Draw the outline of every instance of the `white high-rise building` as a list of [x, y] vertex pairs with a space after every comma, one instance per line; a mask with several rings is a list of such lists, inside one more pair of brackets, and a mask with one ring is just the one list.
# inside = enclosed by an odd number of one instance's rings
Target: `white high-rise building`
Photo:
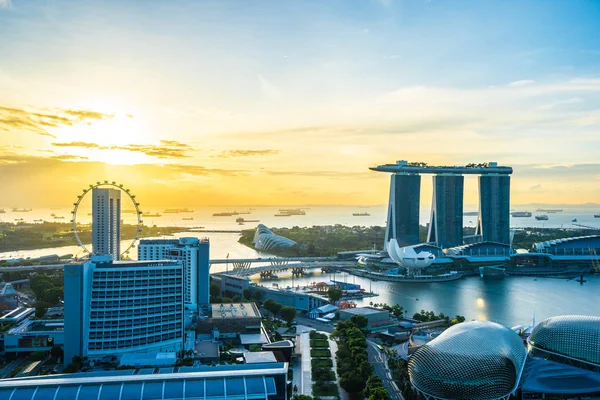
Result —
[[92, 240], [93, 254], [100, 255], [112, 255], [114, 260], [120, 260], [121, 220], [121, 190], [104, 188], [94, 188], [92, 191], [92, 214], [93, 218], [92, 227]]
[[65, 315], [65, 363], [71, 362], [73, 356], [87, 357], [91, 359], [99, 359], [108, 355], [120, 355], [130, 353], [179, 352], [183, 346], [183, 315], [184, 311], [183, 298], [183, 269], [178, 261], [113, 261], [110, 255], [103, 256], [93, 256], [85, 262], [65, 265], [64, 269]]
[[188, 238], [170, 239], [153, 239], [141, 240], [138, 247], [138, 260], [175, 260], [182, 263], [184, 274], [184, 300], [185, 304], [194, 308], [199, 305], [210, 304], [210, 281], [209, 270], [210, 266], [209, 257], [209, 243], [208, 239], [201, 240], [197, 238], [189, 237]]

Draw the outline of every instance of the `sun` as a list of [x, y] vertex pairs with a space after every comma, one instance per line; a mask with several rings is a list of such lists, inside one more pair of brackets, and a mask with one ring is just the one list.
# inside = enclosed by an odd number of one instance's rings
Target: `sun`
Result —
[[121, 114], [107, 119], [81, 122], [71, 126], [62, 127], [53, 132], [57, 138], [53, 142], [78, 144], [64, 147], [57, 146], [51, 147], [54, 151], [61, 154], [78, 156], [88, 160], [118, 165], [131, 165], [150, 162], [153, 158], [140, 152], [126, 150], [129, 145], [153, 144], [153, 133], [144, 118], [137, 118], [130, 114]]

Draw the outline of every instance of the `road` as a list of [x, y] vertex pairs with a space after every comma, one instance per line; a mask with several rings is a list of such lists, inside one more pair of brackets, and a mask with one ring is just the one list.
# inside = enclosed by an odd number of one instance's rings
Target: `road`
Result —
[[369, 362], [373, 367], [373, 373], [379, 377], [382, 381], [384, 386], [390, 395], [392, 399], [399, 400], [404, 400], [404, 398], [396, 386], [387, 367], [386, 357], [377, 347], [374, 343], [368, 340], [368, 345], [367, 349]]
[[23, 358], [19, 358], [9, 363], [7, 366], [0, 370], [0, 379], [9, 378], [10, 376], [11, 371], [19, 366], [27, 360], [27, 359]]
[[313, 319], [310, 319], [305, 317], [297, 316], [296, 319], [298, 324], [306, 326], [311, 327], [319, 331], [330, 333], [335, 329], [335, 326], [333, 325], [322, 323]]

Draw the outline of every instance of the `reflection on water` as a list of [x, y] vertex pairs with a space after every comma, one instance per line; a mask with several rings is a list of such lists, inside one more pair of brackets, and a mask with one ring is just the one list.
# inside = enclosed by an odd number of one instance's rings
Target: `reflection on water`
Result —
[[[567, 314], [581, 314], [600, 315], [600, 276], [588, 276], [586, 283], [582, 285], [572, 280], [547, 278], [511, 277], [501, 280], [483, 280], [478, 277], [467, 277], [456, 281], [436, 283], [419, 283], [373, 282], [365, 278], [336, 273], [335, 280], [357, 283], [367, 290], [371, 287], [380, 296], [356, 301], [358, 305], [367, 305], [371, 302], [375, 303], [400, 304], [406, 309], [410, 315], [421, 310], [432, 311], [450, 316], [463, 315], [468, 319], [489, 320], [509, 326], [529, 324], [535, 311], [537, 321], [552, 316]], [[334, 278], [333, 274], [323, 274], [315, 271], [312, 276], [294, 279], [294, 285], [317, 281], [326, 281]], [[276, 281], [282, 287], [290, 286], [293, 280], [287, 275]], [[266, 285], [271, 285], [270, 281], [262, 281]]]

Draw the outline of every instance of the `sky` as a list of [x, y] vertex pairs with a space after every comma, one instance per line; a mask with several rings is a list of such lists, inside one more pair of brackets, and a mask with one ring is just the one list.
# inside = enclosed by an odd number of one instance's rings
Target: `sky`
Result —
[[[493, 161], [514, 167], [511, 195], [513, 204], [600, 202], [600, 2], [593, 1], [333, 0], [126, 1], [0, 0], [0, 207], [68, 207], [87, 184], [105, 180], [121, 182], [133, 190], [142, 204], [152, 206], [343, 204], [385, 204], [388, 198], [389, 176], [368, 170], [370, 166], [404, 160], [453, 165]], [[477, 181], [474, 177], [466, 181], [465, 203], [477, 203]], [[423, 178], [422, 201], [430, 204], [431, 179]]]

